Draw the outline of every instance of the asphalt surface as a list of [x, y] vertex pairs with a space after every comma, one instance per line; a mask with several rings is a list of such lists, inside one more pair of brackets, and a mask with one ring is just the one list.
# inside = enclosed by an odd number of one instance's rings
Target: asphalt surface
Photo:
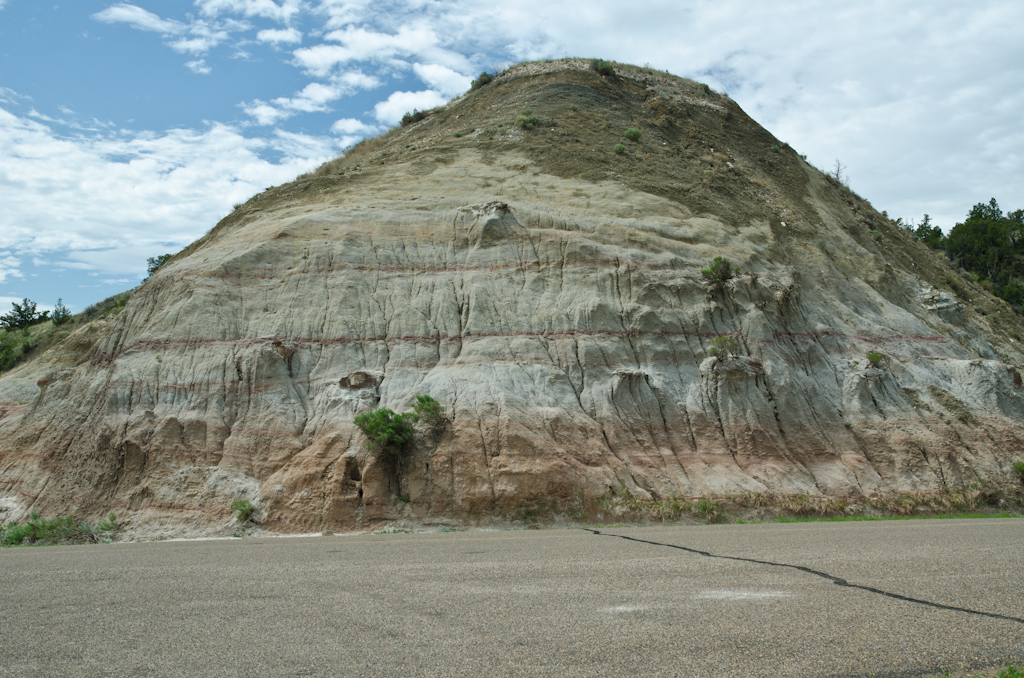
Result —
[[838, 676], [915, 675], [1024, 662], [1024, 518], [610, 529], [471, 532], [141, 543], [0, 550], [0, 676]]

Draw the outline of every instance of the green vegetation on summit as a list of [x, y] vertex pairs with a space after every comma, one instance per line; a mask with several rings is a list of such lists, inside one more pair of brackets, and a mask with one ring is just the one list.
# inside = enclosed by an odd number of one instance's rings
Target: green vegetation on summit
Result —
[[1024, 208], [1004, 214], [993, 197], [989, 202], [976, 204], [969, 212], [964, 222], [957, 223], [946, 237], [939, 227], [933, 224], [929, 215], [925, 214], [920, 224], [915, 227], [897, 220], [898, 225], [931, 248], [944, 251], [952, 262], [966, 271], [987, 291], [1007, 301], [1019, 313], [1024, 312]]

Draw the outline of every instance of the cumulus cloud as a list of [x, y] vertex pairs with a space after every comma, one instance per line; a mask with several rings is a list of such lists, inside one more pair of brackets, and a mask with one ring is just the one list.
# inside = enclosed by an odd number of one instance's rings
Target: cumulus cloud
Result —
[[455, 96], [463, 93], [469, 89], [472, 79], [444, 66], [437, 64], [426, 64], [414, 63], [413, 68], [415, 73], [425, 84], [447, 96]]
[[279, 97], [268, 103], [258, 99], [251, 102], [242, 104], [243, 109], [258, 125], [271, 125], [297, 114], [328, 111], [328, 104], [359, 89], [367, 89], [379, 86], [380, 81], [376, 78], [357, 71], [337, 75], [328, 83], [310, 83], [302, 90], [292, 97]]
[[204, 59], [200, 59], [194, 61], [186, 62], [185, 66], [195, 73], [200, 74], [209, 74], [213, 70], [206, 63]]
[[404, 64], [401, 59], [415, 57], [424, 62], [441, 64], [450, 67], [467, 69], [471, 61], [460, 53], [444, 47], [434, 30], [428, 27], [403, 25], [394, 33], [387, 33], [360, 27], [350, 26], [327, 33], [325, 39], [339, 44], [324, 43], [307, 48], [296, 49], [293, 53], [296, 64], [312, 75], [323, 77], [336, 67], [352, 61], [366, 61]]
[[293, 97], [280, 97], [269, 103], [256, 100], [250, 104], [243, 104], [243, 109], [261, 125], [270, 125], [296, 114], [328, 110], [327, 104], [341, 97], [344, 93], [341, 87], [319, 83], [311, 83]]
[[[115, 273], [137, 272], [139, 263], [156, 251], [166, 251], [170, 243], [180, 248], [205, 232], [235, 204], [268, 187], [288, 181], [336, 155], [340, 147], [338, 139], [280, 132], [266, 139], [245, 138], [237, 128], [215, 123], [202, 130], [176, 129], [160, 132], [113, 132], [66, 135], [43, 123], [0, 109], [0, 204], [4, 204], [5, 226], [0, 232], [0, 269], [5, 277], [20, 275], [16, 253], [63, 252], [64, 265]], [[265, 158], [267, 152], [281, 157], [276, 163]]]
[[257, 33], [257, 40], [264, 42], [273, 44], [288, 43], [300, 43], [302, 40], [302, 33], [294, 28], [289, 28], [285, 29], [270, 29], [262, 30]]
[[327, 17], [324, 26], [327, 30], [340, 28], [346, 25], [363, 22], [372, 10], [374, 0], [320, 0], [314, 11], [318, 14]]
[[384, 101], [377, 103], [374, 108], [374, 116], [381, 122], [388, 125], [394, 125], [401, 121], [402, 115], [415, 109], [422, 110], [430, 109], [445, 103], [447, 99], [441, 94], [433, 89], [415, 92], [394, 92]]
[[369, 134], [380, 130], [379, 126], [370, 125], [353, 118], [338, 119], [331, 127], [332, 132], [339, 134], [353, 135], [356, 134]]

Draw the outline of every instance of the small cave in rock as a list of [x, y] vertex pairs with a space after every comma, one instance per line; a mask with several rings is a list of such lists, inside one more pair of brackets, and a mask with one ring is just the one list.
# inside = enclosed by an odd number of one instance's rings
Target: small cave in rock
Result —
[[348, 389], [360, 389], [372, 386], [376, 381], [372, 375], [366, 372], [361, 371], [357, 371], [339, 379], [339, 386]]

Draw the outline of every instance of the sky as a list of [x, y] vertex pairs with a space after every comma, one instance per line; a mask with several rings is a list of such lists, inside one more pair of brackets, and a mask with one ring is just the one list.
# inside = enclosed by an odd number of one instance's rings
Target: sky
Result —
[[841, 161], [854, 191], [891, 216], [919, 222], [925, 212], [947, 232], [975, 204], [995, 197], [1004, 209], [1024, 208], [1024, 42], [1017, 33], [1024, 22], [1024, 3], [1018, 0], [817, 2], [808, 0], [634, 0], [480, 2], [475, 0], [74, 0], [0, 0], [0, 312], [26, 297], [49, 309], [60, 297], [73, 312], [138, 284], [146, 275], [146, 258], [180, 251], [251, 195], [289, 180], [396, 124], [405, 111], [433, 107], [465, 92], [476, 74], [521, 61], [568, 56], [597, 57], [652, 67], [704, 82], [735, 100], [753, 118], [824, 170]]

